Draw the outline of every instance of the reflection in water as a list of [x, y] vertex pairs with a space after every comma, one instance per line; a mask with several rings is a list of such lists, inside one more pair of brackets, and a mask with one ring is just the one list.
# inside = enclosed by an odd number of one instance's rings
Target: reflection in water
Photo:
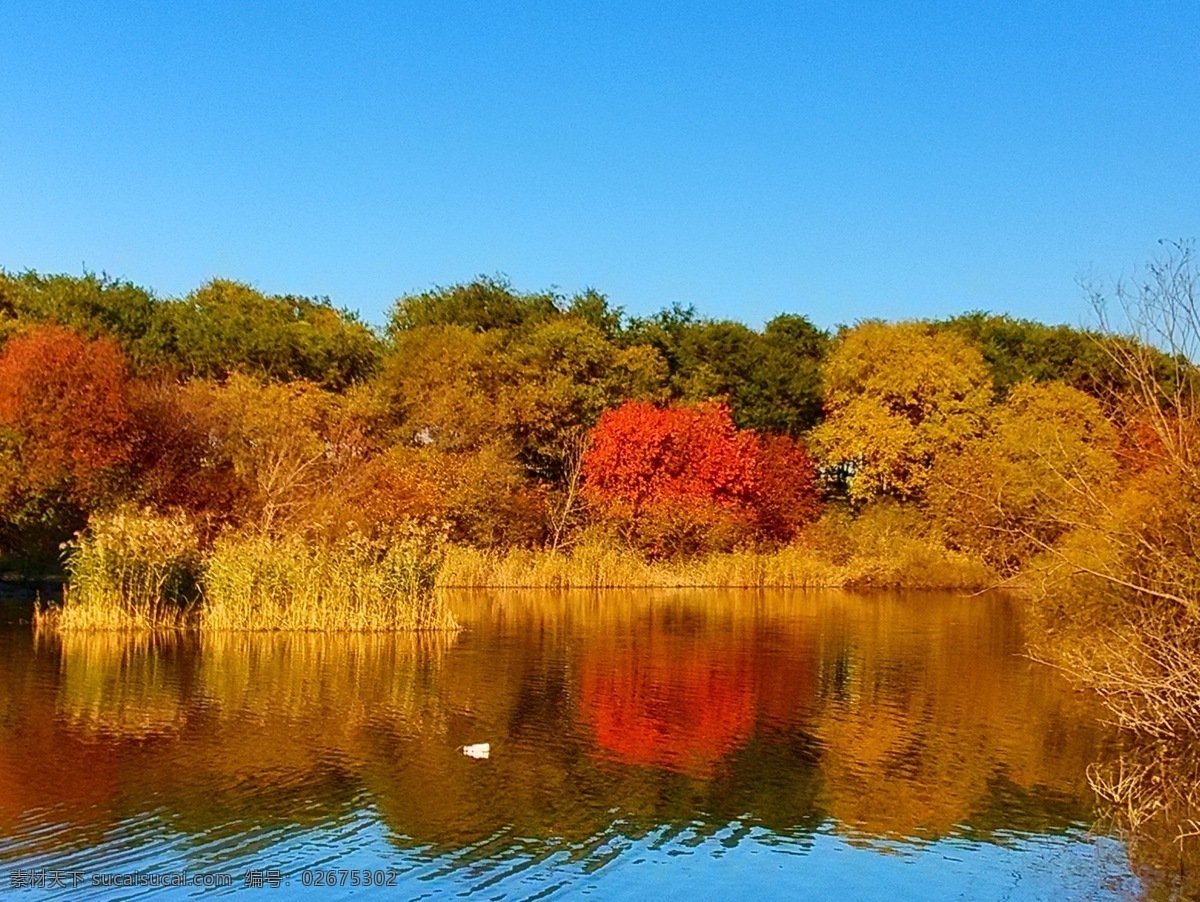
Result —
[[36, 636], [39, 643], [47, 645], [62, 642], [62, 670], [58, 693], [58, 711], [68, 728], [81, 733], [108, 734], [129, 739], [166, 735], [178, 732], [185, 720], [185, 699], [179, 679], [181, 655], [187, 654], [189, 641], [174, 635], [128, 635], [117, 633], [51, 635], [43, 633]]
[[681, 631], [646, 622], [644, 630], [619, 639], [611, 636], [587, 648], [580, 664], [580, 705], [584, 719], [593, 730], [600, 748], [627, 763], [657, 766], [703, 778], [712, 776], [717, 766], [750, 739], [754, 725], [757, 695], [750, 646], [743, 638], [723, 628], [704, 633], [694, 628]]
[[1125, 742], [1119, 751], [1089, 768], [1090, 781], [1102, 800], [1100, 808], [1101, 819], [1127, 837], [1132, 857], [1139, 867], [1162, 892], [1163, 898], [1170, 889], [1180, 898], [1200, 899], [1200, 748], [1190, 741], [1133, 740]]
[[[455, 600], [467, 630], [455, 636], [228, 634], [154, 639], [112, 635], [31, 638], [19, 629], [0, 633], [0, 864], [106, 870], [196, 867], [394, 867], [412, 886], [513, 897], [596, 885], [608, 896], [695, 887], [789, 894], [800, 874], [809, 886], [874, 892], [887, 880], [958, 892], [1020, 877], [1027, 897], [1121, 898], [1137, 886], [1117, 845], [1083, 836], [1092, 811], [1087, 766], [1110, 741], [1082, 700], [1023, 657], [1015, 613], [1000, 599], [808, 593], [475, 593]], [[463, 743], [491, 742], [492, 758], [478, 762], [460, 754]]]

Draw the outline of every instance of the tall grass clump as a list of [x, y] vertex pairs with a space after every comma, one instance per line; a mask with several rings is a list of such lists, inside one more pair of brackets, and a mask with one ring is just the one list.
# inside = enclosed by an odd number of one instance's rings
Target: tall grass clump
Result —
[[197, 533], [183, 516], [164, 516], [129, 508], [91, 517], [87, 527], [68, 548], [66, 563], [68, 578], [62, 606], [36, 609], [37, 624], [65, 630], [148, 630], [181, 628], [187, 624], [197, 599], [200, 556]]
[[274, 536], [258, 534], [232, 534], [218, 540], [204, 567], [204, 604], [200, 616], [201, 627], [220, 630], [387, 631], [444, 630], [458, 626], [435, 586], [441, 553], [416, 538], [383, 545], [359, 539], [332, 543], [314, 542], [298, 536]]

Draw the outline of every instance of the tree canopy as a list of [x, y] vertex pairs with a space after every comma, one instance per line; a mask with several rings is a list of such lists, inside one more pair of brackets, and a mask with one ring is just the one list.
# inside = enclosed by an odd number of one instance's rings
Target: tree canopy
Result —
[[870, 320], [844, 332], [830, 355], [824, 371], [826, 420], [812, 433], [814, 443], [826, 462], [842, 468], [847, 477], [850, 498], [863, 502], [884, 495], [904, 500], [922, 497], [935, 463], [981, 433], [992, 396], [992, 379], [979, 350], [961, 336], [920, 323], [889, 324]]
[[43, 275], [30, 271], [14, 275], [0, 271], [0, 337], [15, 334], [28, 324], [55, 324], [69, 327], [90, 338], [106, 336], [120, 343], [135, 374], [146, 375], [157, 370], [173, 370], [188, 378], [221, 378], [237, 370], [278, 380], [305, 379], [338, 389], [370, 377], [382, 356], [380, 340], [354, 313], [334, 307], [328, 299], [267, 295], [243, 283], [215, 278], [182, 299], [162, 299], [128, 282], [86, 272], [83, 276]]
[[[650, 555], [793, 541], [831, 500], [857, 515], [877, 501], [906, 503], [937, 523], [952, 543], [1005, 569], [1018, 565], [1073, 515], [1068, 473], [1085, 471], [1089, 485], [1154, 454], [1141, 448], [1154, 423], [1125, 413], [1118, 400], [1130, 386], [1117, 361], [1122, 348], [1151, 362], [1153, 389], [1179, 386], [1180, 363], [1145, 343], [976, 312], [940, 322], [863, 322], [830, 335], [799, 313], [780, 313], [761, 327], [706, 317], [683, 303], [632, 318], [597, 290], [522, 292], [503, 279], [487, 277], [398, 298], [380, 333], [325, 298], [269, 294], [240, 281], [215, 278], [181, 297], [165, 297], [108, 275], [0, 274], [0, 554], [22, 535], [53, 548], [97, 510], [130, 501], [189, 518], [204, 541], [226, 527], [389, 536], [416, 524], [470, 545], [569, 545], [591, 528], [614, 529]], [[1020, 541], [997, 541], [1004, 530], [1026, 536]]]

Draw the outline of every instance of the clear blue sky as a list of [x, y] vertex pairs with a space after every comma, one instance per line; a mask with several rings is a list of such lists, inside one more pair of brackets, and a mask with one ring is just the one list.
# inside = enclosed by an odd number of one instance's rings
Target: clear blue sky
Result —
[[326, 295], [377, 322], [397, 294], [503, 272], [521, 289], [596, 287], [632, 312], [646, 313], [676, 301], [757, 325], [779, 311], [803, 312], [824, 326], [865, 317], [939, 316], [977, 307], [1073, 324], [1088, 317], [1075, 278], [1089, 268], [1108, 276], [1129, 272], [1156, 250], [1156, 239], [1200, 236], [1200, 5], [1193, 2], [751, 3], [66, 3], [8, 0], [0, 8], [0, 267], [57, 271], [104, 270], [172, 295], [218, 275], [250, 281], [265, 291]]

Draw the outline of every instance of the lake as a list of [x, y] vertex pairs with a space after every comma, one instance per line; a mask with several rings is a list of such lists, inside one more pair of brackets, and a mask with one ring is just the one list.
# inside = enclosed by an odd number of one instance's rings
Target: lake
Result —
[[[655, 590], [596, 592], [463, 592], [451, 597], [464, 631], [452, 636], [226, 634], [154, 639], [114, 635], [34, 636], [27, 624], [0, 627], [0, 879], [4, 890], [28, 887], [28, 897], [107, 898], [209, 892], [341, 896], [376, 894], [379, 881], [393, 898], [638, 898], [1088, 900], [1136, 898], [1144, 890], [1121, 841], [1092, 828], [1096, 809], [1086, 770], [1115, 743], [1091, 701], [1047, 668], [1024, 657], [1019, 606], [1001, 595]], [[488, 742], [488, 758], [469, 758], [462, 746]]]

